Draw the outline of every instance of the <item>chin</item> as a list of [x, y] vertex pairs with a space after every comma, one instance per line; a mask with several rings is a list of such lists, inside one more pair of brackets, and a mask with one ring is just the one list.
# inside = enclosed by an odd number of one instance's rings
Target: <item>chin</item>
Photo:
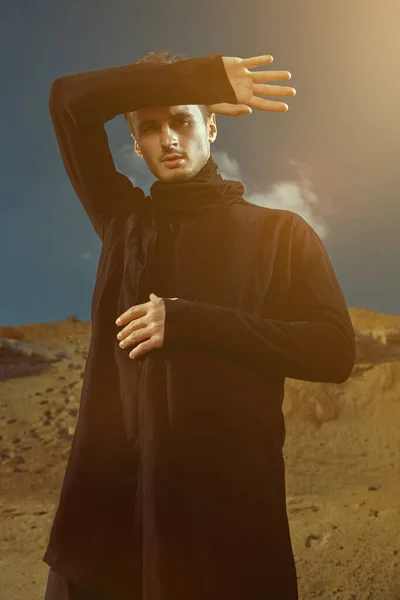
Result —
[[172, 169], [164, 168], [159, 173], [159, 179], [166, 181], [174, 181], [185, 180], [189, 179], [193, 176], [192, 171], [186, 164], [181, 167], [177, 167]]

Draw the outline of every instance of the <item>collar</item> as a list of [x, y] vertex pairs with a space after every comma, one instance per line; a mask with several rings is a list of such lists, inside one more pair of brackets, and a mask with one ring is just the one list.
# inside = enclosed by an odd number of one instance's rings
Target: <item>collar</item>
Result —
[[167, 182], [157, 179], [150, 188], [150, 201], [155, 213], [166, 215], [173, 213], [190, 213], [203, 211], [214, 207], [227, 206], [240, 202], [248, 204], [243, 200], [244, 186], [240, 181], [223, 179], [218, 170], [218, 165], [210, 155], [206, 163], [196, 175], [188, 180], [173, 182]]

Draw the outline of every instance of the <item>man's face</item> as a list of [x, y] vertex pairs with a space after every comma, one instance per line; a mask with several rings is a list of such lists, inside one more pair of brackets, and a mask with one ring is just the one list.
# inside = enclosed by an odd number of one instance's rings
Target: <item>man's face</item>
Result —
[[[173, 181], [186, 180], [195, 176], [206, 163], [210, 155], [210, 144], [216, 137], [217, 131], [214, 113], [205, 121], [199, 105], [180, 105], [174, 106], [143, 108], [133, 112], [133, 119], [135, 131], [135, 152], [144, 159], [149, 169], [156, 178], [165, 181]], [[162, 161], [175, 154], [182, 156], [182, 160], [175, 163]]]

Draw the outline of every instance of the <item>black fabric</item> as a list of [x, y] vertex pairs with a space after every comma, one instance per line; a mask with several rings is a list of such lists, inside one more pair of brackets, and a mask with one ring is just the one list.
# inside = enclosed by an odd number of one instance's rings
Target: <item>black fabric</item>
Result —
[[81, 587], [69, 581], [51, 568], [49, 570], [45, 593], [44, 600], [113, 600], [106, 597], [98, 592]]
[[[297, 577], [287, 515], [283, 447], [286, 433], [282, 409], [285, 377], [340, 383], [348, 378], [355, 361], [355, 336], [348, 311], [328, 255], [318, 235], [302, 217], [290, 211], [254, 206], [241, 197], [240, 182], [222, 182], [211, 159], [197, 179], [181, 184], [154, 183], [149, 197], [115, 169], [104, 132], [104, 122], [124, 111], [146, 106], [237, 102], [219, 54], [168, 65], [132, 65], [68, 76], [54, 82], [50, 99], [50, 112], [66, 171], [102, 243], [92, 303], [92, 332], [83, 382], [77, 426], [44, 561], [70, 582], [115, 600], [244, 600], [298, 600]], [[133, 347], [119, 348], [115, 319], [132, 306], [148, 301], [151, 291], [164, 299], [166, 311], [164, 344], [132, 361], [128, 355]]]

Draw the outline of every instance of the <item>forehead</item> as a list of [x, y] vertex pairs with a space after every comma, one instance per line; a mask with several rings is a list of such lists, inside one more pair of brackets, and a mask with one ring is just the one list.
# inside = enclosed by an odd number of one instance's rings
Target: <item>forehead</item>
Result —
[[200, 109], [198, 105], [175, 105], [177, 106], [154, 107], [143, 108], [133, 112], [133, 118], [136, 125], [145, 123], [146, 122], [154, 122], [163, 120], [179, 114], [187, 114], [196, 117], [199, 115]]

